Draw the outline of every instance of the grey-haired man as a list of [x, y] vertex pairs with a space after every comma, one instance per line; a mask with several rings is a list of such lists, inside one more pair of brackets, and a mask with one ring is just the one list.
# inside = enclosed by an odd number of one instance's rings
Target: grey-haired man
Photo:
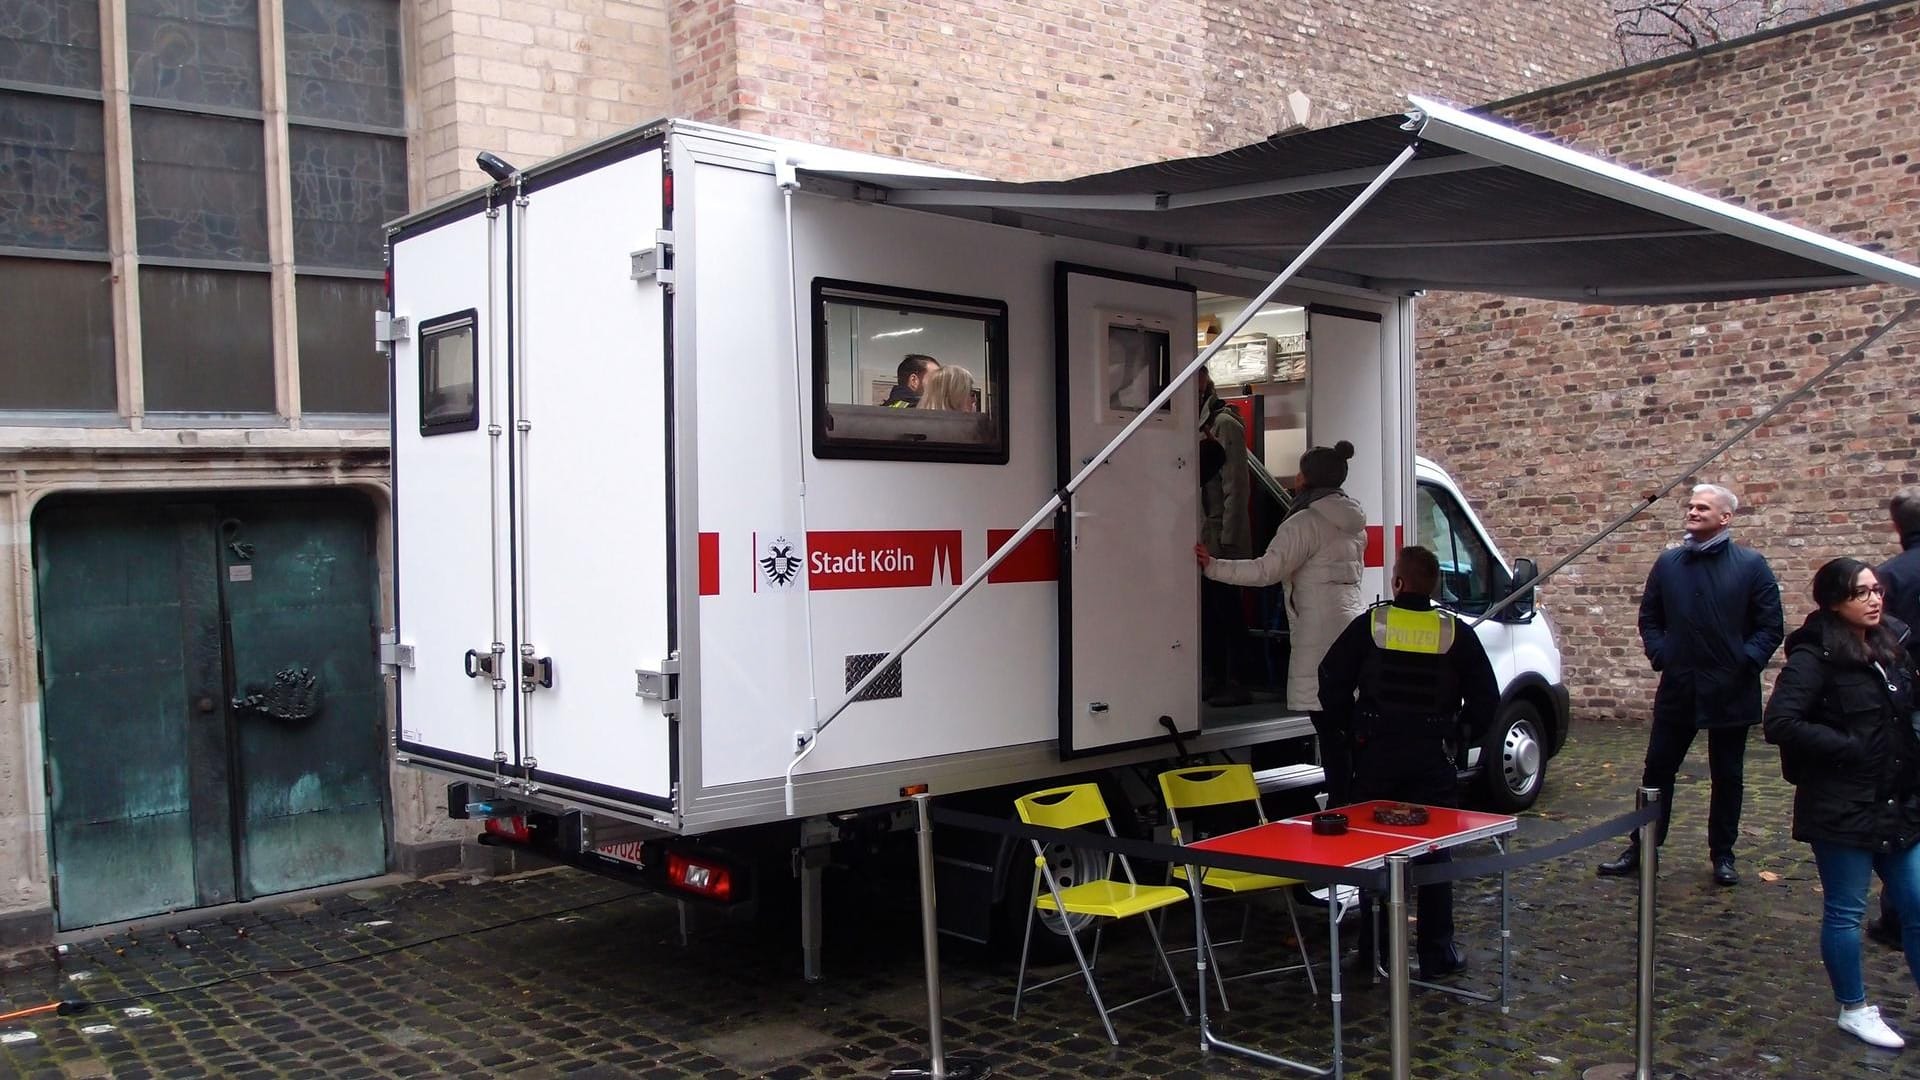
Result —
[[[1660, 677], [1641, 785], [1661, 790], [1657, 843], [1664, 843], [1670, 825], [1675, 778], [1699, 729], [1708, 731], [1711, 788], [1708, 841], [1713, 880], [1724, 887], [1738, 884], [1733, 851], [1743, 801], [1744, 755], [1749, 732], [1762, 716], [1760, 673], [1784, 638], [1779, 586], [1764, 556], [1732, 541], [1729, 530], [1739, 499], [1724, 486], [1703, 484], [1693, 487], [1686, 507], [1683, 542], [1659, 556], [1649, 576], [1639, 609], [1639, 628], [1647, 658]], [[1632, 844], [1619, 858], [1596, 867], [1601, 876], [1623, 876], [1637, 872], [1641, 852]]]

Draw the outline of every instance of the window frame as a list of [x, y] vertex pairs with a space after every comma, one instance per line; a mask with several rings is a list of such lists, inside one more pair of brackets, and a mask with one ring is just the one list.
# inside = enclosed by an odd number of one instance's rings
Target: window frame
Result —
[[[1418, 507], [1418, 494], [1425, 493], [1431, 497], [1448, 529], [1454, 554], [1476, 545], [1483, 560], [1474, 575], [1478, 585], [1486, 590], [1485, 599], [1465, 601], [1458, 599], [1446, 602], [1446, 606], [1462, 614], [1473, 615], [1482, 614], [1500, 597], [1511, 591], [1512, 572], [1497, 555], [1491, 542], [1477, 526], [1475, 519], [1469, 515], [1461, 498], [1454, 492], [1439, 484], [1421, 480], [1416, 486], [1416, 512]], [[1416, 513], [1416, 540], [1420, 515]]]
[[[419, 431], [422, 438], [477, 430], [481, 387], [478, 378], [478, 360], [480, 340], [477, 308], [469, 308], [423, 321], [417, 332], [416, 358]], [[429, 372], [427, 365], [429, 353], [428, 340], [437, 333], [450, 331], [463, 327], [470, 330], [473, 344], [470, 354], [471, 384], [474, 388], [473, 399], [467, 414], [462, 418], [428, 421]]]
[[[812, 338], [812, 453], [818, 459], [905, 461], [1005, 465], [1009, 461], [1010, 404], [1008, 400], [1009, 308], [1004, 300], [929, 291], [818, 276], [812, 280], [810, 310]], [[900, 441], [836, 437], [827, 428], [832, 403], [828, 401], [829, 354], [827, 308], [829, 303], [912, 312], [926, 315], [980, 319], [987, 327], [987, 369], [984, 382], [993, 411], [981, 414], [991, 421], [991, 438], [979, 444], [937, 443], [904, 443]]]

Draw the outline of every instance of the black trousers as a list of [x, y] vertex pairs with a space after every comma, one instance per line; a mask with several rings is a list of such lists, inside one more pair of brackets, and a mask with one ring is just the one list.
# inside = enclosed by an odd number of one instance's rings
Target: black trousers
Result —
[[[1456, 807], [1458, 802], [1457, 774], [1451, 753], [1439, 739], [1403, 739], [1390, 736], [1359, 743], [1353, 747], [1354, 769], [1352, 796], [1354, 802], [1382, 799], [1405, 801], [1431, 806]], [[1455, 932], [1452, 883], [1425, 885], [1418, 888], [1416, 951], [1423, 966], [1450, 958]], [[1360, 950], [1363, 957], [1374, 957], [1372, 898], [1363, 891], [1360, 910], [1361, 918]], [[1416, 866], [1451, 862], [1451, 852], [1443, 849], [1411, 860]], [[1354, 822], [1354, 826], [1365, 828], [1365, 822]]]
[[[1744, 758], [1750, 727], [1707, 728], [1711, 793], [1708, 826], [1709, 855], [1715, 859], [1732, 856], [1742, 809], [1744, 789]], [[1652, 726], [1641, 783], [1643, 787], [1658, 788], [1661, 796], [1657, 843], [1664, 844], [1669, 829], [1676, 776], [1695, 738], [1697, 729], [1690, 725], [1657, 721]]]
[[1239, 647], [1247, 634], [1239, 587], [1203, 577], [1201, 592], [1202, 605], [1201, 648], [1203, 682], [1211, 689], [1237, 680]]

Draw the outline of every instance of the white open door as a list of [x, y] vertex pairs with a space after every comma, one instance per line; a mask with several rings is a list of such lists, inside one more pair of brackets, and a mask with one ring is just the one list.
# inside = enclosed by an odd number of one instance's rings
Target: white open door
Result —
[[630, 146], [626, 155], [533, 188], [522, 216], [516, 287], [524, 292], [514, 370], [513, 488], [520, 743], [525, 776], [543, 786], [611, 802], [672, 810], [674, 760], [670, 665], [673, 549], [669, 536], [669, 364], [664, 326], [665, 291], [656, 276], [635, 277], [633, 253], [652, 250], [663, 224], [662, 153]]
[[[1184, 387], [1083, 485], [1067, 506], [1061, 580], [1061, 754], [1073, 756], [1168, 738], [1164, 717], [1183, 734], [1197, 731], [1199, 695], [1199, 574], [1191, 551], [1198, 538], [1199, 491], [1196, 403], [1191, 385]], [[1117, 435], [1195, 354], [1195, 296], [1192, 287], [1062, 264], [1057, 271], [1058, 413], [1062, 484]]]
[[409, 323], [409, 333], [393, 344], [392, 429], [396, 621], [398, 642], [413, 649], [412, 664], [398, 667], [398, 749], [484, 776], [516, 759], [512, 693], [491, 675], [497, 642], [502, 663], [511, 640], [506, 523], [506, 466], [504, 440], [490, 434], [490, 426], [504, 424], [506, 219], [476, 210], [466, 216], [399, 234], [392, 243], [393, 314]]
[[1397, 395], [1398, 378], [1386, 361], [1385, 315], [1372, 311], [1315, 304], [1308, 307], [1309, 393], [1309, 446], [1332, 446], [1344, 439], [1356, 448], [1343, 489], [1367, 514], [1367, 543], [1360, 592], [1365, 603], [1389, 598], [1386, 575], [1393, 551], [1404, 542], [1399, 503], [1408, 467], [1400, 450], [1401, 421]]

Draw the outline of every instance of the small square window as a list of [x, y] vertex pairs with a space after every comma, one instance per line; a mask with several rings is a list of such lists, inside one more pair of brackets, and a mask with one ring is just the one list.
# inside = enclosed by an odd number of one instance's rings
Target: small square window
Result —
[[470, 309], [464, 312], [435, 319], [421, 325], [419, 346], [420, 432], [424, 436], [476, 430], [478, 426], [477, 359], [475, 343], [476, 310]]
[[920, 292], [875, 285], [816, 279], [813, 290], [814, 362], [814, 452], [817, 457], [939, 461], [1005, 464], [1008, 459], [1007, 358], [1007, 307], [1003, 301]]
[[[1101, 371], [1103, 407], [1109, 422], [1124, 422], [1140, 412], [1165, 388], [1170, 377], [1172, 327], [1166, 320], [1118, 313], [1105, 313], [1106, 335], [1103, 343]], [[1171, 405], [1162, 403], [1160, 412], [1167, 413]]]

